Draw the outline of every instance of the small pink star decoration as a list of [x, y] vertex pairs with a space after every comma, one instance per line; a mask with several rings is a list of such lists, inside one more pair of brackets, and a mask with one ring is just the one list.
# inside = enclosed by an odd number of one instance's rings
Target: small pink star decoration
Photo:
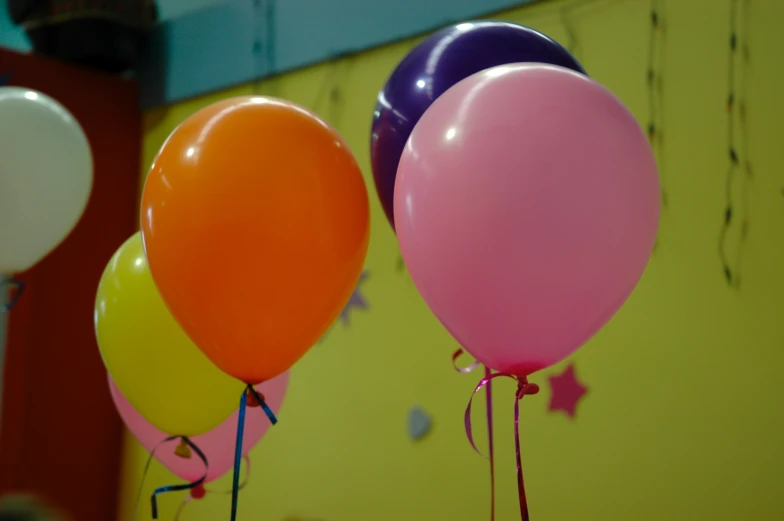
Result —
[[548, 377], [551, 390], [551, 395], [548, 412], [562, 411], [569, 417], [573, 419], [575, 417], [577, 404], [580, 400], [588, 391], [587, 387], [578, 380], [575, 371], [574, 365], [570, 364], [560, 375], [552, 375]]

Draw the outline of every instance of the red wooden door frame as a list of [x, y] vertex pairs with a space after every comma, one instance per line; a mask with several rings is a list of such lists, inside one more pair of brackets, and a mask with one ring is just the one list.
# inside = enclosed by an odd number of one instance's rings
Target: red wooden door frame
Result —
[[[38, 57], [0, 50], [0, 74], [11, 73], [10, 84], [37, 89], [59, 100], [80, 121], [90, 141], [94, 159], [95, 177], [91, 200], [78, 226], [65, 242], [29, 272], [19, 275], [28, 287], [8, 318], [2, 413], [0, 420], [0, 494], [12, 491], [26, 491], [38, 494], [80, 521], [109, 521], [116, 518], [123, 429], [108, 392], [106, 376], [95, 342], [92, 321], [92, 308], [97, 284], [104, 266], [117, 247], [137, 229], [137, 209], [142, 131], [136, 84]], [[46, 143], [41, 143], [41, 153], [46, 153]]]

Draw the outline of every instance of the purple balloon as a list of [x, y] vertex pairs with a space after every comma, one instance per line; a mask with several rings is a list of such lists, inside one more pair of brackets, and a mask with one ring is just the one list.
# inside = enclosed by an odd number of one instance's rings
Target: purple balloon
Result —
[[586, 74], [577, 60], [557, 42], [536, 30], [511, 23], [494, 21], [480, 21], [463, 23], [448, 27], [430, 36], [411, 51], [396, 68], [379, 94], [373, 117], [371, 136], [371, 162], [377, 192], [388, 219], [394, 230], [393, 206], [395, 181], [399, 161], [405, 145], [414, 127], [424, 113], [437, 98], [456, 83], [480, 71], [500, 65], [522, 62], [535, 62], [556, 65]]

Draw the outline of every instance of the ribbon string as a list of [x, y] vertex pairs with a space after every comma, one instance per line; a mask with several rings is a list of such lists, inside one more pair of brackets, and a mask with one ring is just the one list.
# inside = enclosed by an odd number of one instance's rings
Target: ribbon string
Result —
[[239, 406], [237, 435], [236, 440], [232, 490], [231, 513], [230, 521], [236, 521], [238, 501], [238, 495], [240, 488], [239, 480], [242, 455], [242, 450], [246, 409], [250, 402], [251, 406], [260, 406], [273, 426], [277, 423], [277, 418], [273, 412], [266, 403], [263, 396], [255, 390], [253, 386], [248, 384], [241, 396]]
[[143, 471], [138, 490], [133, 512], [132, 521], [136, 520], [137, 515], [145, 480], [150, 466], [156, 452], [163, 444], [177, 438], [175, 437], [171, 437], [163, 440], [156, 445], [150, 453], [148, 457]]
[[183, 511], [186, 506], [191, 502], [192, 498], [189, 494], [181, 503], [178, 508], [172, 521], [179, 521]]
[[466, 367], [461, 367], [457, 365], [457, 360], [464, 354], [464, 350], [462, 348], [457, 350], [453, 353], [452, 358], [453, 365], [456, 371], [460, 373], [465, 374], [472, 372], [482, 364], [477, 361]]
[[159, 442], [150, 453], [146, 462], [142, 475], [135, 503], [132, 521], [136, 519], [145, 481], [151, 464], [154, 457], [159, 448], [165, 444], [172, 441], [179, 440], [188, 446], [198, 455], [205, 465], [205, 472], [203, 477], [199, 480], [190, 484], [175, 486], [180, 488], [165, 487], [161, 487], [155, 490], [151, 498], [153, 519], [157, 519], [157, 504], [156, 495], [160, 493], [176, 490], [189, 489], [197, 486], [203, 482], [207, 474], [208, 464], [207, 459], [201, 450], [186, 437], [182, 436], [170, 436]]
[[[495, 521], [495, 475], [494, 452], [493, 416], [492, 391], [492, 385], [489, 381], [485, 388], [486, 402], [486, 416], [488, 436], [488, 452], [490, 468], [491, 492], [491, 521]], [[485, 367], [485, 378], [490, 378], [493, 374], [491, 369]]]
[[5, 300], [6, 291], [5, 287], [16, 289], [12, 292], [8, 302], [4, 302], [0, 309], [4, 312], [8, 312], [16, 305], [25, 289], [25, 285], [23, 281], [7, 277], [2, 277], [0, 280], [0, 288], [4, 288], [2, 290], [3, 300]]
[[[199, 486], [203, 484], [206, 478], [208, 470], [208, 462], [206, 457], [199, 447], [192, 442], [185, 436], [179, 436], [180, 439], [201, 459], [205, 466], [204, 475], [199, 479], [190, 483], [184, 484], [163, 486], [155, 489], [151, 497], [152, 515], [153, 520], [158, 518], [157, 496], [160, 494], [174, 491], [189, 490]], [[167, 441], [178, 438], [177, 436], [167, 439]]]
[[[245, 463], [245, 474], [242, 480], [239, 484], [238, 489], [241, 490], [245, 488], [249, 480], [251, 472], [251, 460], [247, 454], [242, 458]], [[232, 490], [230, 489], [217, 490], [211, 489], [205, 489], [205, 492], [212, 494], [231, 494]]]
[[[247, 453], [243, 458], [245, 462], [245, 474], [239, 486], [239, 490], [242, 490], [248, 483], [251, 471], [251, 461]], [[186, 506], [192, 501], [197, 498], [191, 494], [184, 498], [178, 508], [172, 521], [179, 521]], [[232, 493], [232, 489], [224, 490], [205, 489], [205, 492], [211, 494], [224, 494], [228, 495]]]
[[478, 448], [474, 439], [471, 416], [473, 399], [478, 392], [490, 385], [493, 380], [500, 377], [511, 378], [517, 382], [517, 389], [515, 393], [514, 420], [514, 430], [517, 471], [518, 493], [520, 507], [521, 521], [530, 521], [528, 505], [524, 484], [519, 435], [519, 402], [524, 396], [538, 394], [539, 388], [538, 384], [528, 382], [527, 378], [507, 373], [495, 373], [488, 374], [489, 370], [485, 376], [475, 388], [469, 401], [465, 412], [464, 421], [467, 437], [473, 449], [479, 454], [486, 457]]
[[[493, 415], [492, 392], [492, 384], [488, 381], [485, 387], [486, 403], [486, 416], [488, 436], [488, 454], [490, 466], [491, 504], [491, 515], [490, 520], [495, 521], [495, 474], [494, 451]], [[462, 348], [455, 351], [452, 356], [453, 365], [456, 371], [463, 374], [469, 373], [473, 371], [482, 364], [477, 361], [466, 367], [462, 368], [457, 365], [457, 360], [463, 355], [464, 351]], [[491, 377], [493, 373], [491, 369], [485, 367], [485, 378]]]

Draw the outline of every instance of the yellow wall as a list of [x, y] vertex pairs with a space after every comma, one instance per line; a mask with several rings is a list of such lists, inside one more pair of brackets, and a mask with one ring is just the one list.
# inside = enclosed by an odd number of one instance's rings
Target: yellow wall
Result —
[[[524, 401], [523, 445], [532, 516], [537, 521], [594, 520], [781, 520], [784, 452], [780, 373], [784, 365], [784, 246], [784, 156], [781, 152], [784, 80], [781, 67], [783, 3], [775, 0], [750, 1], [750, 69], [748, 115], [754, 178], [736, 182], [738, 202], [745, 186], [749, 196], [735, 215], [748, 215], [749, 237], [743, 247], [742, 286], [734, 291], [724, 283], [716, 245], [723, 212], [726, 168], [726, 101], [729, 0], [666, 0], [664, 179], [670, 206], [664, 211], [658, 248], [637, 291], [611, 324], [575, 356], [578, 375], [590, 388], [574, 422], [546, 411], [550, 391]], [[487, 463], [471, 451], [462, 430], [462, 413], [477, 375], [463, 376], [451, 371], [449, 356], [456, 345], [425, 307], [408, 277], [396, 271], [397, 246], [374, 197], [368, 279], [364, 287], [371, 309], [353, 314], [350, 329], [339, 325], [294, 368], [290, 390], [279, 423], [252, 453], [253, 476], [241, 496], [239, 519], [353, 521], [479, 520], [488, 518]], [[409, 41], [333, 63], [308, 68], [256, 86], [255, 91], [284, 97], [315, 109], [343, 133], [364, 169], [369, 187], [368, 132], [376, 91], [413, 42]], [[580, 57], [590, 74], [613, 90], [644, 122], [647, 112], [645, 77], [648, 43], [648, 2], [642, 0], [602, 1], [582, 2], [572, 15]], [[495, 392], [500, 520], [517, 519], [511, 420], [512, 386], [502, 381]], [[245, 86], [148, 113], [145, 164], [175, 125], [198, 108], [224, 97], [254, 92], [254, 86]], [[504, 18], [534, 26], [565, 42], [566, 34], [558, 2], [507, 13]], [[185, 509], [182, 521], [229, 519], [229, 496], [215, 495]], [[435, 429], [428, 439], [414, 444], [406, 436], [407, 410], [417, 403], [434, 415]], [[124, 513], [129, 514], [146, 455], [134, 441], [128, 443]], [[143, 499], [156, 487], [174, 479], [156, 463], [147, 478]], [[171, 519], [182, 496], [162, 497], [160, 519]], [[729, 245], [734, 260], [739, 226], [734, 226]], [[150, 519], [147, 499], [137, 519]], [[557, 368], [536, 376], [542, 384]]]

